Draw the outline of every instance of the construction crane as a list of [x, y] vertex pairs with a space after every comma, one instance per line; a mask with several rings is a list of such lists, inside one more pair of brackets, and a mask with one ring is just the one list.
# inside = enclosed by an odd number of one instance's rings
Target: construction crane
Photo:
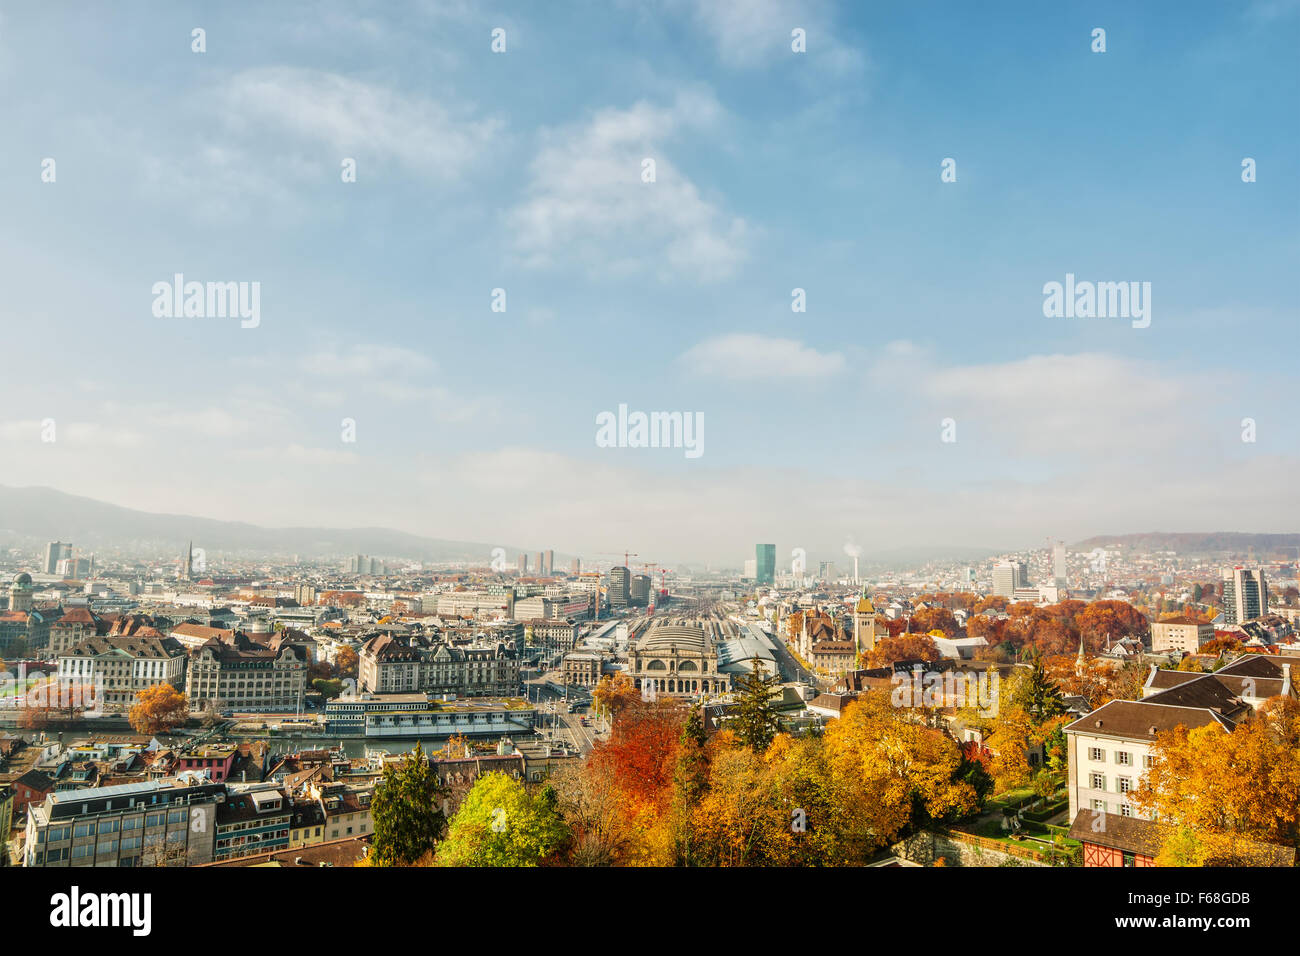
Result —
[[[624, 559], [622, 566], [625, 567], [630, 567], [629, 561], [630, 557], [639, 556], [637, 553], [626, 551], [621, 553]], [[597, 553], [597, 556], [604, 556], [615, 557], [619, 556], [619, 553]]]

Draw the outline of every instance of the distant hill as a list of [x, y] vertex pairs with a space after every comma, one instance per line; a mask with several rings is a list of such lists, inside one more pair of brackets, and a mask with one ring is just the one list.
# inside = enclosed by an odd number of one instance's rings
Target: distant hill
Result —
[[1300, 547], [1300, 533], [1189, 532], [1179, 533], [1149, 532], [1136, 534], [1095, 536], [1072, 545], [1070, 550], [1087, 551], [1101, 547], [1119, 547], [1139, 551], [1173, 551], [1182, 554], [1236, 554], [1245, 555], [1253, 552], [1257, 558], [1280, 556], [1296, 558], [1296, 549]]
[[[254, 553], [273, 555], [297, 554], [305, 558], [337, 557], [354, 554], [435, 562], [452, 561], [476, 561], [488, 564], [494, 545], [425, 537], [386, 528], [337, 529], [300, 527], [267, 528], [245, 523], [182, 515], [150, 513], [122, 507], [44, 487], [0, 487], [0, 533], [40, 542], [55, 540], [68, 541], [87, 549], [111, 548], [148, 553], [179, 553], [189, 541], [209, 552]], [[510, 562], [523, 549], [506, 547]]]

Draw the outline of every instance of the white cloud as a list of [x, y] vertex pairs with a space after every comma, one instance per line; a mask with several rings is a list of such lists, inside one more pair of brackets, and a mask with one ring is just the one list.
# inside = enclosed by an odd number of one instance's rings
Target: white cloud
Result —
[[937, 435], [939, 417], [954, 417], [961, 433], [1001, 449], [1045, 461], [1097, 453], [1112, 455], [1126, 451], [1146, 455], [1164, 450], [1193, 448], [1197, 438], [1220, 411], [1209, 401], [1217, 394], [1239, 391], [1246, 407], [1265, 407], [1255, 399], [1246, 400], [1231, 372], [1218, 372], [1211, 384], [1203, 372], [1194, 377], [1173, 372], [1161, 363], [1103, 353], [1033, 355], [1004, 362], [945, 365], [926, 349], [909, 342], [891, 342], [874, 365], [869, 379], [882, 391], [905, 395], [912, 413], [934, 419], [933, 431]]
[[458, 113], [432, 99], [401, 93], [383, 86], [334, 73], [289, 67], [270, 67], [243, 71], [233, 76], [222, 93], [228, 124], [237, 129], [252, 125], [260, 134], [289, 135], [334, 151], [329, 163], [337, 165], [342, 156], [391, 162], [434, 179], [453, 179], [478, 159], [501, 128], [496, 119], [477, 119]]
[[687, 9], [694, 20], [712, 39], [724, 64], [733, 68], [751, 68], [773, 64], [778, 58], [793, 56], [791, 31], [801, 27], [806, 33], [807, 52], [801, 55], [813, 66], [839, 73], [860, 70], [865, 62], [864, 54], [841, 41], [841, 28], [836, 25], [827, 4], [821, 0], [670, 0], [670, 8]]
[[[702, 196], [695, 184], [672, 163], [665, 149], [682, 131], [707, 129], [720, 121], [721, 109], [712, 95], [682, 94], [667, 108], [642, 101], [627, 109], [601, 109], [585, 124], [545, 133], [541, 150], [533, 162], [526, 200], [507, 216], [519, 252], [530, 266], [549, 266], [561, 261], [577, 261], [593, 273], [608, 275], [648, 271], [662, 278], [690, 278], [707, 282], [732, 275], [746, 255], [747, 224]], [[655, 182], [642, 182], [643, 159], [655, 161]]]
[[741, 333], [714, 337], [697, 344], [681, 355], [678, 360], [693, 374], [737, 380], [770, 379], [817, 379], [839, 374], [846, 365], [845, 356], [836, 352], [820, 352], [796, 340]]

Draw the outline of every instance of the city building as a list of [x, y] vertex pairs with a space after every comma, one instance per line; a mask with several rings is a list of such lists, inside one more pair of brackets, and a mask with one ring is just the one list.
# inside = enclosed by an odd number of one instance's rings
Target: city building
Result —
[[1068, 787], [1070, 820], [1075, 820], [1081, 812], [1118, 814], [1123, 817], [1143, 816], [1128, 797], [1154, 759], [1152, 749], [1158, 734], [1180, 725], [1191, 729], [1216, 723], [1229, 732], [1271, 696], [1297, 697], [1289, 663], [1267, 655], [1245, 655], [1210, 674], [1157, 669], [1153, 664], [1141, 701], [1114, 700], [1065, 726], [1069, 767]]
[[217, 808], [212, 860], [218, 861], [274, 851], [288, 847], [293, 813], [292, 804], [276, 785], [254, 784], [245, 789], [231, 788]]
[[626, 673], [637, 688], [649, 693], [684, 696], [724, 693], [730, 689], [730, 677], [718, 670], [718, 652], [712, 637], [707, 629], [698, 625], [656, 624], [651, 626], [629, 647]]
[[444, 593], [437, 597], [436, 612], [442, 617], [455, 617], [488, 618], [502, 616], [509, 618], [515, 616], [515, 590], [511, 588], [502, 590], [491, 589], [484, 591], [456, 591]]
[[295, 710], [301, 707], [308, 674], [308, 654], [306, 648], [276, 635], [269, 644], [258, 643], [236, 631], [231, 640], [211, 639], [192, 652], [187, 668], [186, 691], [192, 711], [199, 711], [209, 708], [263, 712]]
[[578, 648], [566, 654], [563, 660], [564, 683], [570, 686], [595, 687], [603, 675], [606, 658], [600, 651], [590, 648]]
[[1265, 615], [1268, 609], [1268, 592], [1263, 569], [1236, 567], [1222, 570], [1224, 623], [1231, 625], [1241, 624]]
[[758, 585], [772, 586], [775, 581], [776, 553], [775, 544], [757, 544], [755, 551], [756, 566], [755, 571], [755, 580]]
[[31, 575], [26, 572], [20, 572], [14, 578], [10, 588], [9, 612], [29, 612], [33, 609], [35, 588]]
[[562, 620], [537, 620], [525, 622], [525, 643], [529, 646], [541, 646], [551, 653], [564, 653], [572, 650], [577, 642], [579, 627], [577, 623], [571, 619]]
[[809, 662], [817, 671], [835, 676], [844, 674], [857, 668], [857, 655], [854, 641], [823, 640], [814, 644], [810, 650]]
[[194, 774], [112, 786], [49, 793], [41, 803], [28, 807], [23, 865], [30, 867], [107, 866], [128, 867], [206, 863], [213, 858], [213, 841], [219, 810], [224, 806], [225, 786]]
[[630, 598], [630, 573], [627, 567], [617, 566], [612, 568], [609, 573], [608, 602], [611, 608], [622, 607], [628, 607]]
[[463, 697], [490, 697], [513, 696], [520, 692], [519, 664], [514, 647], [507, 643], [455, 646], [440, 642], [428, 647], [414, 646], [393, 635], [382, 635], [369, 639], [359, 651], [359, 686], [362, 691], [378, 694], [406, 694], [417, 693]]
[[576, 592], [565, 591], [552, 596], [534, 595], [526, 598], [518, 599], [514, 602], [511, 616], [516, 620], [523, 621], [543, 619], [576, 619], [585, 618], [590, 615], [592, 601], [590, 593], [580, 591]]
[[108, 629], [100, 617], [87, 607], [73, 607], [63, 611], [60, 617], [50, 621], [48, 651], [51, 656], [58, 657], [76, 645]]
[[57, 575], [59, 562], [72, 557], [72, 544], [55, 541], [47, 543], [43, 570], [46, 575]]
[[855, 651], [859, 654], [864, 654], [874, 649], [878, 641], [888, 636], [889, 632], [883, 621], [879, 620], [875, 607], [868, 597], [864, 588], [854, 607], [852, 622]]
[[1185, 616], [1181, 616], [1151, 623], [1151, 650], [1156, 653], [1174, 651], [1179, 651], [1190, 654], [1199, 653], [1201, 646], [1214, 638], [1214, 626], [1210, 623]]
[[[993, 569], [993, 590], [995, 595], [1014, 599], [1018, 590], [1028, 590], [1031, 586], [1028, 581], [1026, 564], [1019, 561], [996, 562]], [[1032, 599], [1037, 600], [1037, 594], [1036, 589]]]
[[155, 633], [150, 636], [97, 636], [86, 639], [59, 655], [57, 677], [60, 687], [88, 686], [95, 688], [96, 702], [106, 712], [125, 713], [133, 706], [140, 691], [165, 683], [179, 690], [185, 687], [186, 651], [176, 640]]
[[629, 591], [629, 606], [638, 607], [646, 607], [650, 602], [651, 578], [647, 575], [642, 574], [631, 576]]

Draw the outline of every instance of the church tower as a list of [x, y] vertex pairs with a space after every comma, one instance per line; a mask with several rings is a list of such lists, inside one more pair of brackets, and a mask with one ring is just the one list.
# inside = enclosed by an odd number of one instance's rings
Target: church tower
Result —
[[853, 625], [855, 652], [858, 655], [874, 650], [877, 638], [876, 627], [876, 610], [865, 592], [867, 587], [863, 586], [858, 600], [855, 605], [853, 615]]

